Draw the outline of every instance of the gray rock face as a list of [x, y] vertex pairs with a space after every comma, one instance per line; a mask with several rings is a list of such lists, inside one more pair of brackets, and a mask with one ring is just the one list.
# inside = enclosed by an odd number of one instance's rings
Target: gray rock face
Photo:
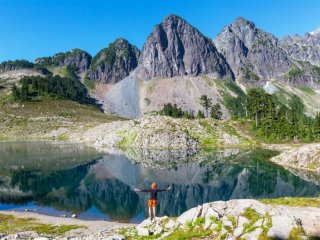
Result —
[[320, 65], [320, 28], [315, 31], [310, 33], [307, 33], [303, 36], [296, 35], [292, 36], [287, 36], [281, 41], [281, 45], [288, 55], [295, 59], [303, 61], [307, 61], [315, 65]]
[[251, 85], [259, 85], [267, 79], [278, 78], [288, 71], [292, 67], [293, 63], [287, 55], [281, 48], [279, 44], [279, 40], [272, 35], [261, 30], [254, 25], [254, 23], [242, 18], [238, 18], [235, 22], [230, 25], [226, 26], [214, 41], [219, 51], [224, 55], [235, 75], [240, 80], [245, 80], [245, 82]]
[[221, 54], [217, 50], [212, 41], [202, 35], [199, 31], [189, 24], [183, 19], [174, 15], [168, 15], [162, 23], [156, 26], [144, 45], [139, 61], [139, 66], [137, 70], [137, 76], [145, 80], [153, 78], [170, 78], [176, 76], [182, 76], [186, 75], [191, 76], [196, 76], [202, 74], [211, 74], [218, 78], [222, 78], [226, 77], [233, 78], [233, 75], [227, 63]]
[[58, 53], [51, 57], [38, 58], [35, 62], [40, 65], [45, 66], [51, 65], [59, 67], [66, 66], [74, 66], [79, 74], [81, 74], [85, 72], [89, 69], [91, 62], [91, 55], [84, 51], [80, 49], [74, 49], [70, 51], [65, 53]]
[[114, 84], [118, 82], [128, 76], [130, 72], [136, 68], [138, 64], [138, 60], [140, 53], [138, 49], [134, 46], [130, 44], [127, 40], [121, 38], [116, 40], [108, 46], [108, 48], [103, 49], [92, 59], [92, 63], [89, 71], [87, 74], [88, 78], [105, 83]]

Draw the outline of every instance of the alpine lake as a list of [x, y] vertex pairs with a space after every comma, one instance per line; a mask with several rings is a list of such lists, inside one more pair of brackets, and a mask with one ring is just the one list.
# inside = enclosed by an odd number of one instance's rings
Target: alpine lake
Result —
[[81, 219], [118, 221], [116, 222], [141, 222], [147, 215], [147, 205], [148, 193], [136, 193], [133, 188], [148, 188], [152, 182], [156, 182], [160, 188], [172, 186], [171, 191], [158, 193], [157, 215], [177, 216], [185, 211], [202, 203], [220, 200], [251, 198], [259, 199], [292, 196], [320, 196], [320, 176], [314, 174], [286, 168], [274, 164], [268, 160], [280, 152], [261, 149], [207, 149], [183, 151], [167, 150], [125, 149], [103, 153], [81, 144], [46, 142], [36, 142], [24, 143], [0, 143], [0, 210], [28, 211], [55, 216], [67, 215], [69, 217], [74, 213]]

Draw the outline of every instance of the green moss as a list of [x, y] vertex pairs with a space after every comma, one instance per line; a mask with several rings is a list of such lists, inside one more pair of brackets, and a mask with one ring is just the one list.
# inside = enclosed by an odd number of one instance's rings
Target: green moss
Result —
[[300, 227], [295, 227], [297, 228], [293, 228], [290, 233], [289, 236], [288, 240], [301, 240], [304, 235], [305, 235], [303, 229]]
[[61, 134], [57, 136], [57, 140], [60, 141], [65, 141], [69, 140], [69, 136], [65, 134]]
[[285, 205], [290, 206], [295, 206], [312, 207], [316, 207], [320, 208], [320, 197], [316, 198], [297, 197], [284, 197], [286, 198], [282, 198], [268, 199], [260, 200], [262, 203], [267, 204]]
[[118, 147], [132, 146], [136, 138], [137, 134], [137, 133], [133, 131], [128, 131], [130, 132], [118, 132], [119, 136], [122, 137], [122, 140], [118, 143]]
[[68, 231], [80, 228], [84, 228], [84, 226], [74, 225], [61, 225], [57, 226], [48, 224], [44, 224], [38, 223], [35, 219], [31, 218], [17, 218], [12, 215], [6, 215], [0, 214], [0, 221], [1, 223], [0, 228], [0, 232], [5, 232], [8, 234], [13, 234], [18, 232], [27, 231], [34, 231], [38, 233], [39, 234], [49, 236], [61, 236], [68, 232]]
[[235, 217], [233, 216], [228, 216], [228, 220], [232, 223], [234, 229], [235, 228], [237, 227], [237, 221]]
[[221, 220], [217, 221], [219, 222], [216, 222], [217, 225], [215, 229], [217, 232], [221, 232], [222, 228], [222, 224], [223, 225]]
[[204, 224], [205, 222], [205, 221], [204, 217], [201, 217], [197, 218], [194, 222], [194, 226], [200, 226]]
[[[205, 230], [202, 228], [194, 228], [180, 229], [181, 228], [177, 229], [171, 234], [167, 237], [166, 236], [165, 240], [175, 240], [179, 239], [180, 240], [199, 239], [207, 237], [212, 235], [212, 234], [212, 230]], [[212, 238], [211, 237], [209, 238], [214, 240], [213, 235]]]
[[248, 233], [254, 231], [257, 227], [253, 225], [259, 220], [260, 216], [254, 209], [250, 208], [246, 208], [244, 213], [241, 215], [249, 220], [249, 222], [248, 223], [244, 225], [243, 233]]

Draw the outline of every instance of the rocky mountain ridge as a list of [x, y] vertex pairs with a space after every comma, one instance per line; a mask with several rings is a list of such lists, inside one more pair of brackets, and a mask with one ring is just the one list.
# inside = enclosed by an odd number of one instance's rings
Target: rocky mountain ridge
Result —
[[170, 78], [176, 76], [196, 76], [204, 74], [212, 75], [219, 79], [227, 77], [233, 80], [233, 75], [227, 63], [221, 54], [217, 50], [211, 40], [204, 36], [195, 28], [189, 24], [183, 19], [175, 15], [168, 15], [161, 24], [156, 25], [143, 47], [141, 55], [139, 59], [139, 67], [137, 71], [137, 76], [142, 79], [146, 80], [154, 78]]
[[117, 39], [106, 48], [99, 51], [95, 57], [93, 57], [92, 62], [90, 69], [87, 73], [87, 77], [92, 80], [97, 81], [104, 83], [110, 84], [114, 84], [128, 76], [130, 72], [136, 68], [138, 64], [138, 60], [140, 52], [136, 46], [130, 44], [127, 40], [121, 38]]
[[[216, 39], [212, 40], [205, 36], [197, 29], [178, 16], [169, 14], [160, 24], [156, 25], [145, 43], [141, 52], [126, 40], [122, 38], [116, 40], [93, 57], [81, 49], [76, 49], [66, 53], [60, 53], [50, 57], [37, 59], [35, 65], [45, 67], [54, 74], [65, 74], [66, 67], [74, 66], [81, 80], [90, 88], [91, 96], [96, 98], [103, 106], [105, 112], [129, 118], [136, 118], [161, 109], [163, 105], [169, 102], [175, 103], [184, 110], [190, 112], [196, 112], [202, 109], [198, 102], [201, 95], [206, 95], [210, 97], [213, 103], [221, 103], [224, 118], [230, 117], [233, 113], [227, 101], [231, 97], [232, 101], [242, 104], [234, 92], [224, 91], [221, 87], [226, 81], [221, 80], [233, 81], [245, 92], [248, 87], [262, 87], [270, 81], [274, 81], [290, 88], [287, 95], [293, 93], [290, 89], [301, 86], [316, 89], [320, 89], [320, 59], [319, 32], [308, 33], [302, 37], [298, 36], [286, 37], [281, 40], [257, 27], [253, 22], [241, 17], [223, 29]], [[319, 110], [313, 99], [306, 98], [313, 114]], [[7, 64], [3, 71], [16, 70], [12, 65]], [[28, 68], [34, 63], [30, 63], [25, 66]]]
[[320, 76], [315, 66], [309, 63], [299, 62], [300, 61], [306, 61], [306, 58], [293, 58], [293, 54], [289, 54], [291, 44], [284, 44], [285, 40], [280, 40], [271, 34], [260, 29], [252, 22], [240, 17], [233, 23], [225, 27], [214, 41], [218, 49], [226, 58], [238, 81], [247, 86], [263, 86], [269, 80], [275, 79], [278, 81], [283, 82], [289, 85], [300, 85], [315, 86], [319, 87], [318, 81]]

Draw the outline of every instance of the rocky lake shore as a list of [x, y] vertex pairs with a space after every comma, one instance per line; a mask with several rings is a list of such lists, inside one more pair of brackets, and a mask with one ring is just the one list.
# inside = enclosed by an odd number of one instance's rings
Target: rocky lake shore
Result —
[[177, 218], [170, 218], [166, 216], [158, 217], [154, 220], [147, 219], [138, 225], [130, 224], [124, 224], [101, 221], [85, 221], [74, 219], [53, 217], [26, 212], [1, 212], [1, 214], [8, 214], [13, 215], [18, 218], [32, 218], [47, 224], [57, 225], [68, 224], [74, 224], [80, 227], [59, 236], [45, 234], [41, 235], [34, 231], [17, 232], [13, 234], [9, 234], [1, 233], [1, 239], [35, 239], [39, 240], [58, 239], [68, 239], [72, 240], [93, 239], [118, 240], [131, 239], [229, 239], [317, 239], [320, 237], [320, 198], [305, 199], [310, 202], [310, 206], [301, 206], [293, 204], [286, 205], [292, 200], [294, 204], [294, 199], [285, 198], [281, 200], [285, 205], [278, 205], [266, 200], [259, 201], [247, 199], [237, 200], [211, 202], [200, 205], [185, 212]]

